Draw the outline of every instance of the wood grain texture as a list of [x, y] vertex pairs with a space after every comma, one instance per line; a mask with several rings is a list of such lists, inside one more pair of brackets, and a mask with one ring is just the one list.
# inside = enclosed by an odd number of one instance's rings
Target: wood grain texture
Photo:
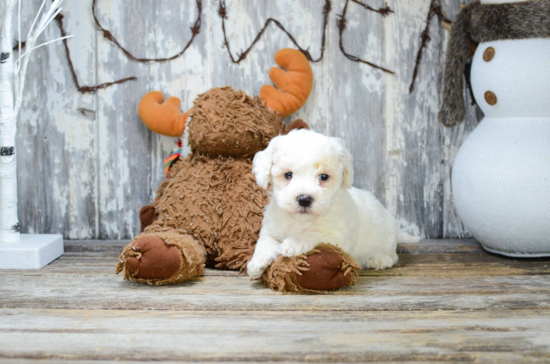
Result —
[[207, 269], [200, 280], [175, 286], [149, 287], [124, 281], [114, 274], [114, 267], [123, 242], [78, 242], [66, 244], [66, 253], [52, 264], [37, 272], [33, 271], [4, 270], [0, 272], [0, 308], [99, 309], [195, 311], [331, 311], [435, 311], [439, 310], [550, 309], [550, 259], [536, 259], [526, 260], [505, 258], [482, 251], [477, 243], [470, 240], [424, 241], [418, 244], [403, 245], [399, 247], [400, 262], [392, 269], [380, 271], [362, 270], [357, 285], [321, 296], [280, 295], [233, 271]]
[[550, 359], [550, 259], [509, 259], [484, 252], [474, 240], [431, 240], [399, 246], [400, 263], [395, 268], [382, 271], [363, 270], [356, 286], [324, 295], [304, 296], [274, 292], [241, 276], [237, 272], [207, 269], [201, 280], [173, 286], [155, 287], [126, 282], [114, 274], [114, 265], [121, 247], [129, 241], [75, 241], [66, 244], [66, 254], [40, 271], [0, 270], [0, 363], [85, 363], [95, 360], [117, 363], [133, 363], [147, 361], [170, 362], [328, 362], [447, 363], [451, 362], [544, 363]]
[[[153, 89], [182, 98], [182, 110], [188, 109], [197, 95], [215, 86], [230, 85], [256, 96], [263, 84], [270, 82], [267, 75], [276, 51], [292, 45], [284, 33], [272, 25], [241, 65], [232, 64], [223, 43], [217, 0], [204, 0], [200, 34], [182, 57], [167, 63], [138, 63], [130, 60], [99, 33], [92, 22], [90, 1], [66, 1], [63, 9], [67, 31], [75, 36], [69, 43], [77, 74], [83, 84], [94, 84], [136, 75], [138, 80], [101, 90], [94, 94], [79, 94], [72, 81], [62, 46], [53, 45], [37, 50], [29, 76], [24, 108], [19, 121], [19, 209], [23, 232], [62, 233], [67, 239], [129, 239], [139, 231], [139, 208], [150, 203], [163, 176], [163, 159], [175, 146], [174, 139], [153, 134], [139, 120], [135, 107], [142, 95]], [[455, 214], [450, 187], [450, 170], [458, 148], [480, 118], [475, 108], [468, 108], [468, 122], [453, 130], [443, 129], [436, 120], [445, 47], [448, 36], [436, 19], [432, 20], [429, 43], [425, 51], [414, 93], [407, 93], [430, 0], [395, 0], [387, 2], [395, 12], [384, 18], [350, 2], [344, 44], [348, 52], [393, 70], [396, 74], [390, 75], [346, 59], [338, 48], [337, 16], [343, 12], [344, 0], [335, 0], [329, 19], [325, 56], [322, 62], [311, 64], [316, 78], [310, 101], [294, 117], [304, 118], [316, 131], [345, 138], [355, 159], [355, 185], [372, 190], [408, 230], [429, 237], [470, 237]], [[188, 40], [197, 11], [194, 1], [159, 0], [145, 1], [98, 0], [97, 18], [136, 56], [163, 57], [177, 53]], [[227, 0], [227, 33], [234, 53], [247, 48], [268, 17], [277, 18], [316, 59], [320, 52], [324, 1], [262, 0]], [[443, 11], [450, 19], [455, 16], [461, 0], [442, 0]], [[38, 2], [24, 2], [23, 9], [26, 20], [37, 10]], [[383, 0], [367, 0], [370, 7], [384, 6]], [[59, 34], [59, 30], [53, 26], [45, 35], [50, 38]], [[23, 31], [31, 24], [23, 22]]]
[[[19, 215], [24, 232], [60, 232], [67, 238], [82, 238], [95, 235], [97, 218], [97, 192], [95, 180], [97, 175], [96, 124], [97, 96], [92, 94], [79, 94], [73, 84], [62, 45], [58, 44], [38, 49], [29, 65], [23, 104], [18, 124], [17, 146], [18, 152]], [[96, 70], [95, 48], [96, 34], [91, 22], [82, 20], [79, 16], [67, 15], [66, 20], [67, 27], [75, 36], [72, 47], [79, 77], [85, 82], [94, 82]], [[41, 2], [23, 2], [22, 31], [24, 37], [29, 28]], [[84, 15], [77, 2], [69, 1], [63, 4], [63, 12]], [[60, 37], [60, 31], [53, 22], [45, 31], [44, 39], [54, 39]], [[75, 48], [75, 44], [87, 45]]]
[[[149, 359], [193, 362], [206, 361], [288, 361], [329, 362], [428, 361], [472, 361], [495, 360], [499, 362], [512, 362], [520, 360], [544, 361], [550, 359], [550, 311], [519, 312], [457, 312], [383, 313], [361, 312], [294, 313], [264, 312], [249, 314], [245, 312], [157, 312], [66, 310], [11, 310], [0, 310], [0, 338], [4, 344], [0, 351], [1, 356], [8, 358], [113, 360], [145, 360]], [[33, 345], [21, 346], [24, 341], [33, 342]]]

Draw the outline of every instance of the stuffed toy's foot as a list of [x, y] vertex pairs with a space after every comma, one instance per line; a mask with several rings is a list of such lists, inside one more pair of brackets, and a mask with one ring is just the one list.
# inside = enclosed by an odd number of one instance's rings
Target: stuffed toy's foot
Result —
[[156, 213], [155, 208], [152, 206], [146, 205], [148, 206], [143, 206], [140, 211], [141, 231], [142, 232], [158, 218], [158, 213]]
[[162, 232], [142, 233], [135, 238], [121, 253], [116, 269], [117, 274], [122, 272], [125, 280], [154, 285], [161, 285], [174, 284], [200, 277], [203, 273], [207, 251], [193, 237], [173, 231]]
[[355, 261], [346, 253], [337, 247], [329, 244], [320, 244], [316, 248], [305, 255], [301, 255], [288, 258], [280, 256], [273, 262], [263, 274], [259, 281], [264, 283], [266, 287], [282, 292], [291, 292], [307, 294], [323, 293], [327, 291], [339, 289], [348, 286], [354, 285], [357, 280], [359, 267]]

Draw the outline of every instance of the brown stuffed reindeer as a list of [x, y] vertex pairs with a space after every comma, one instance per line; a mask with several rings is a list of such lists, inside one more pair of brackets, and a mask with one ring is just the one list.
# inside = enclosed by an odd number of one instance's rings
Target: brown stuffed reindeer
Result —
[[[143, 121], [152, 131], [169, 136], [182, 136], [188, 119], [188, 140], [192, 153], [186, 157], [178, 157], [169, 170], [167, 179], [162, 182], [152, 205], [144, 207], [141, 212], [143, 231], [122, 251], [116, 273], [122, 272], [126, 280], [156, 285], [173, 284], [201, 277], [205, 265], [218, 268], [244, 270], [252, 255], [259, 235], [264, 207], [268, 201], [268, 194], [257, 185], [252, 172], [252, 158], [255, 153], [264, 149], [273, 137], [297, 128], [308, 128], [307, 124], [299, 119], [287, 125], [280, 120], [298, 110], [307, 100], [313, 86], [313, 75], [306, 57], [297, 50], [285, 49], [276, 53], [275, 60], [282, 68], [272, 68], [269, 75], [277, 88], [267, 85], [262, 87], [259, 98], [250, 97], [244, 91], [235, 91], [230, 87], [214, 88], [198, 96], [191, 111], [180, 113], [180, 99], [171, 97], [164, 101], [161, 92], [150, 92], [142, 98], [138, 110]], [[262, 279], [268, 287], [282, 291], [314, 292], [344, 287], [355, 282], [357, 267], [349, 256], [332, 246], [322, 246], [304, 256], [278, 259], [266, 272]]]

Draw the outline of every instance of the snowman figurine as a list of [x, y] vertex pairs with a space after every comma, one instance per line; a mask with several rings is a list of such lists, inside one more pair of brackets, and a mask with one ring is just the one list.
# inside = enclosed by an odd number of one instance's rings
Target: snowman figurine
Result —
[[473, 41], [479, 43], [472, 60], [471, 83], [474, 96], [485, 117], [463, 144], [454, 161], [452, 172], [452, 189], [455, 206], [464, 225], [487, 251], [514, 257], [535, 257], [550, 256], [550, 0], [513, 1], [499, 0], [482, 0], [469, 3], [462, 9], [453, 23], [446, 56], [441, 109], [439, 115], [439, 121], [450, 128], [463, 121], [465, 114], [462, 74], [468, 57], [469, 43]]

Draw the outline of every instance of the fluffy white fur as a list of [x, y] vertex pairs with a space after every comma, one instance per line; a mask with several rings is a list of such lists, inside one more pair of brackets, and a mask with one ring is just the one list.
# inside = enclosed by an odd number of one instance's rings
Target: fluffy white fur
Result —
[[[382, 269], [391, 268], [398, 260], [396, 248], [398, 242], [416, 242], [420, 239], [399, 231], [397, 221], [370, 192], [352, 187], [353, 174], [352, 157], [341, 139], [327, 136], [308, 130], [296, 130], [285, 136], [279, 136], [271, 140], [267, 149], [254, 155], [253, 172], [259, 185], [269, 191], [270, 201], [266, 207], [259, 239], [252, 259], [247, 266], [248, 275], [253, 278], [259, 278], [263, 272], [279, 254], [288, 257], [307, 253], [320, 243], [328, 243], [338, 246], [351, 255], [362, 268]], [[311, 197], [312, 201], [310, 206], [301, 206], [298, 201], [299, 196]], [[290, 179], [288, 173], [292, 173]]]

